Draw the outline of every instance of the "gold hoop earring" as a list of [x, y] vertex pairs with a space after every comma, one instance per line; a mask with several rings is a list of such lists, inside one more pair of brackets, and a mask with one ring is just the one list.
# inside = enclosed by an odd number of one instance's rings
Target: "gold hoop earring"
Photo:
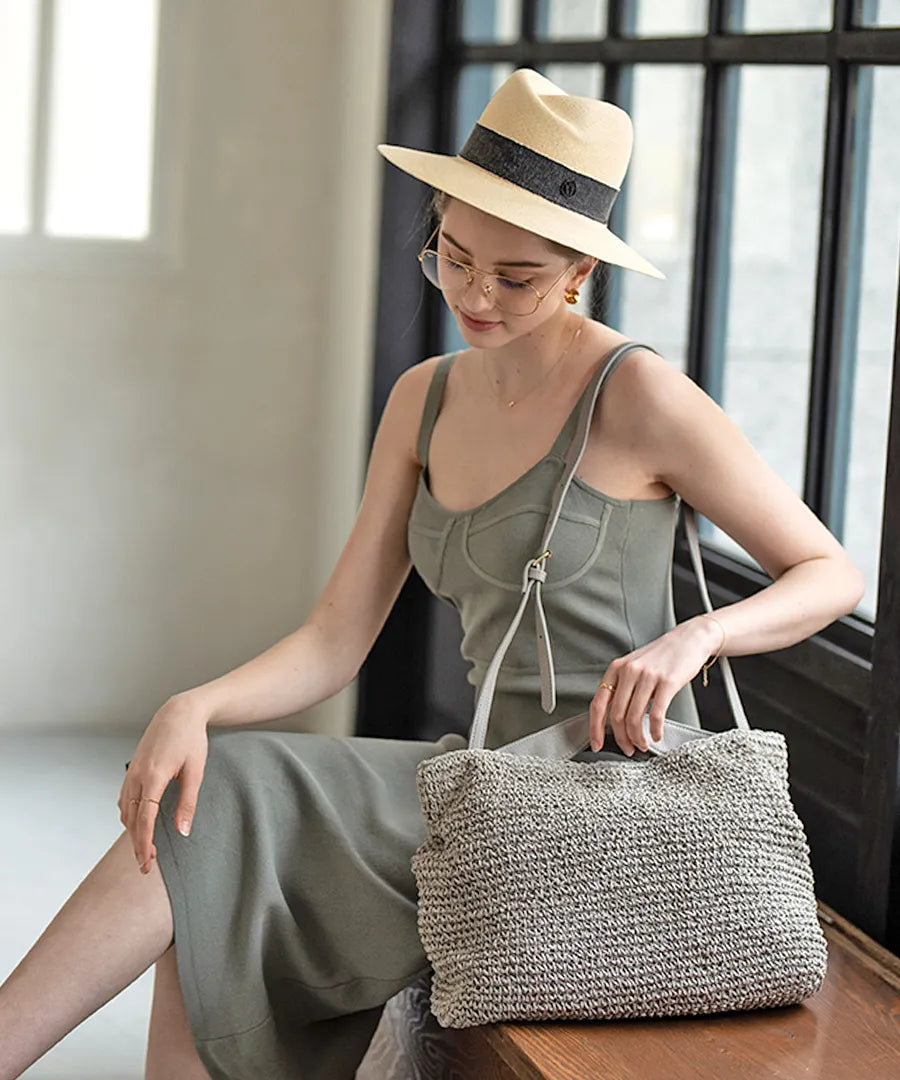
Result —
[[576, 288], [570, 288], [564, 293], [566, 302], [570, 304], [574, 304], [578, 302], [579, 294], [579, 290]]

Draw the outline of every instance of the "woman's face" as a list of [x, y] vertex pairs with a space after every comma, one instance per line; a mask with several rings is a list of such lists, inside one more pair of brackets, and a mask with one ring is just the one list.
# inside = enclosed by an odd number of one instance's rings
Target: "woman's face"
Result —
[[[549, 251], [542, 239], [529, 231], [499, 219], [457, 199], [451, 198], [433, 245], [439, 252], [467, 265], [519, 281], [529, 281], [542, 296], [551, 290], [531, 315], [511, 314], [501, 309], [494, 298], [485, 293], [483, 276], [475, 274], [470, 285], [451, 294], [444, 292], [444, 298], [454, 315], [465, 340], [476, 347], [493, 348], [532, 331], [559, 313], [560, 305], [565, 306], [564, 293], [575, 278], [580, 280], [579, 267], [570, 265], [566, 259]], [[467, 321], [468, 317], [478, 320], [478, 324]]]

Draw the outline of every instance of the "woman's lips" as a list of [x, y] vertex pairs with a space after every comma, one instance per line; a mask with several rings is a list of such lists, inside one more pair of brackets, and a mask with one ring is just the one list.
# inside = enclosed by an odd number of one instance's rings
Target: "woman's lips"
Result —
[[498, 325], [500, 322], [486, 322], [473, 319], [460, 309], [460, 315], [467, 327], [475, 331], [486, 331]]

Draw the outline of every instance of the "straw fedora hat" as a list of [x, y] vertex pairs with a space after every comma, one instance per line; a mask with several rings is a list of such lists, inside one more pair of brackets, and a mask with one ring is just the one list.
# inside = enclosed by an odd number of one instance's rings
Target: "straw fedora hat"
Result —
[[570, 95], [533, 68], [517, 68], [494, 93], [458, 154], [451, 156], [388, 144], [377, 144], [377, 150], [391, 163], [411, 175], [494, 216], [596, 258], [657, 278], [666, 278], [660, 270], [608, 229], [607, 221], [626, 172], [632, 152], [633, 128], [629, 114], [611, 102]]

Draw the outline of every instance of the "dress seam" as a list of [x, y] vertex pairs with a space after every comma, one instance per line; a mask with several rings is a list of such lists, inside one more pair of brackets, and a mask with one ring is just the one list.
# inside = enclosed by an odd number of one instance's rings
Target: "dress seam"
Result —
[[[205, 1044], [244, 1036], [260, 1028], [273, 1021], [273, 1016], [270, 1012], [260, 1021], [246, 1028], [226, 1034], [196, 1038], [195, 1041]], [[339, 988], [353, 983], [363, 981], [396, 982], [396, 978], [391, 978], [375, 976], [358, 976], [339, 983], [318, 985], [306, 983], [296, 979], [287, 980], [305, 988], [315, 990]], [[430, 962], [407, 976], [403, 976], [407, 981], [402, 989], [418, 977], [429, 972], [431, 968]]]
[[444, 526], [441, 531], [441, 535], [440, 544], [441, 550], [437, 573], [437, 580], [435, 590], [438, 594], [441, 590], [444, 574], [447, 553], [449, 546], [449, 540], [450, 534], [455, 523], [451, 518]]
[[213, 1036], [195, 1037], [195, 1041], [199, 1043], [208, 1043], [241, 1037], [258, 1029], [273, 1021], [273, 1016], [270, 1012], [264, 1019], [248, 1027], [235, 1032], [231, 1032], [226, 1034]]
[[[529, 665], [525, 666], [509, 665], [504, 662], [503, 667], [503, 672], [514, 672], [522, 674], [540, 675], [540, 667]], [[591, 674], [595, 671], [594, 667], [583, 667], [569, 668], [554, 664], [554, 671], [559, 674]], [[469, 659], [475, 666], [485, 669], [490, 666], [491, 658], [470, 658]]]
[[[311, 984], [289, 976], [284, 977], [288, 981], [312, 990], [328, 990], [340, 988], [355, 983], [364, 981], [379, 982], [397, 982], [397, 976], [389, 977], [358, 975], [347, 980], [332, 984]], [[407, 976], [401, 976], [401, 978], [412, 980], [431, 966], [430, 963]]]
[[[193, 1008], [195, 1022], [190, 1025], [192, 1029], [198, 1025], [207, 1026], [209, 1019], [200, 988], [201, 983], [198, 973], [194, 953], [190, 909], [187, 902], [188, 888], [181, 871], [179, 850], [169, 830], [170, 820], [167, 807], [163, 817], [157, 816], [157, 823], [161, 827], [155, 831], [154, 839], [161, 836], [167, 849], [168, 865], [178, 883], [168, 881], [161, 864], [159, 868], [171, 905], [173, 924], [173, 944], [176, 953], [179, 981], [185, 1001], [185, 1009], [190, 1020]], [[178, 935], [179, 921], [187, 933], [183, 938]], [[182, 970], [189, 975], [188, 980], [183, 979]], [[165, 862], [165, 857], [157, 860], [159, 864]]]
[[620, 562], [619, 573], [620, 589], [622, 600], [622, 608], [631, 643], [630, 652], [636, 648], [635, 638], [628, 611], [627, 589], [625, 583], [625, 569], [626, 561], [625, 556], [628, 546], [632, 514], [631, 508], [629, 504], [626, 516], [625, 528], [620, 550]]

